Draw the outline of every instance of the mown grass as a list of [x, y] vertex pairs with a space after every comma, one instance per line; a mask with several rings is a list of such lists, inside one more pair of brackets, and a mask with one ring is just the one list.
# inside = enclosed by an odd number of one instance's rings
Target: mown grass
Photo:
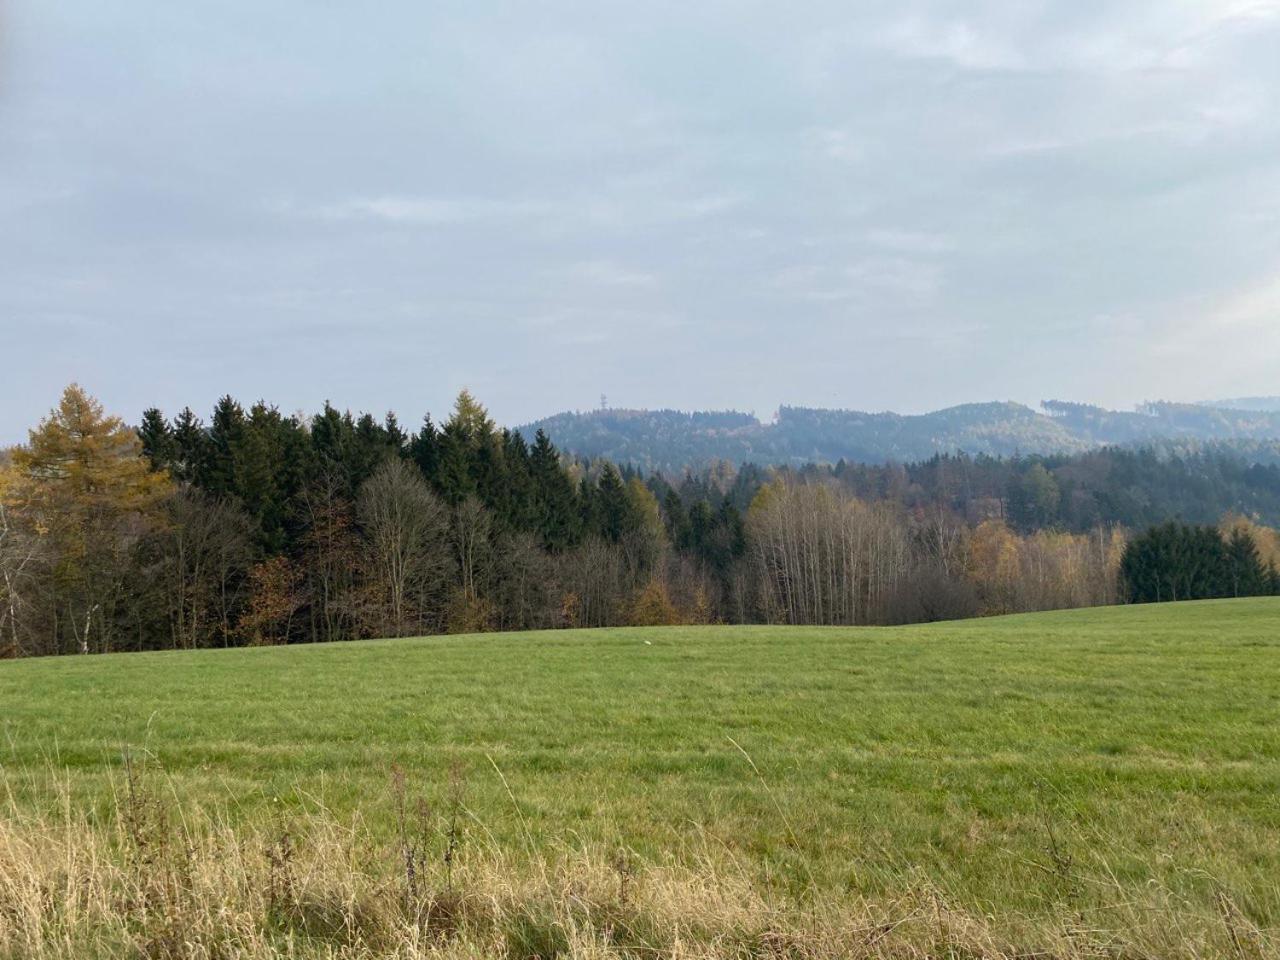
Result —
[[894, 629], [723, 627], [616, 630], [432, 638], [322, 646], [55, 659], [0, 664], [1, 776], [10, 821], [46, 822], [71, 811], [106, 829], [115, 815], [124, 753], [146, 758], [151, 785], [178, 809], [200, 808], [223, 822], [256, 830], [323, 813], [340, 821], [353, 815], [392, 845], [397, 828], [392, 769], [403, 769], [408, 791], [439, 811], [458, 793], [465, 809], [462, 843], [533, 863], [566, 849], [623, 850], [644, 863], [693, 864], [713, 853], [761, 889], [789, 898], [855, 896], [888, 902], [924, 885], [970, 915], [1021, 922], [1139, 901], [1155, 888], [1164, 904], [1211, 918], [1228, 902], [1245, 923], [1274, 930], [1280, 919], [1280, 601], [1254, 600], [1071, 612]]

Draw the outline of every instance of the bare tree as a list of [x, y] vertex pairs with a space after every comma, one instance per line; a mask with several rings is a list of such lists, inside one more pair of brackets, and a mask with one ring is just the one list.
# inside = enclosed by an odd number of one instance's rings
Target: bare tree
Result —
[[553, 582], [547, 556], [540, 548], [536, 536], [530, 533], [516, 532], [504, 534], [499, 538], [494, 551], [494, 595], [497, 629], [542, 629], [554, 626], [557, 607], [554, 600]]
[[252, 522], [237, 505], [215, 499], [197, 489], [185, 489], [175, 493], [164, 505], [165, 528], [160, 535], [161, 568], [173, 645], [182, 648], [208, 646], [215, 642], [227, 643], [234, 610], [252, 559]]
[[386, 461], [360, 489], [357, 514], [366, 542], [369, 574], [383, 602], [386, 628], [395, 636], [405, 635], [415, 622], [420, 623], [424, 612], [417, 603], [442, 583], [449, 564], [447, 535], [449, 522], [447, 508], [434, 494], [414, 467], [398, 459]]
[[460, 588], [464, 597], [471, 600], [479, 596], [492, 559], [490, 538], [493, 525], [488, 512], [476, 497], [468, 497], [453, 510], [451, 529], [459, 578]]
[[304, 490], [301, 499], [307, 526], [302, 536], [313, 640], [326, 641], [350, 639], [359, 633], [362, 608], [359, 578], [360, 543], [357, 533], [354, 507], [346, 495], [346, 481], [335, 468], [329, 468]]
[[0, 658], [21, 656], [35, 650], [29, 650], [30, 642], [24, 643], [24, 637], [30, 637], [36, 612], [35, 597], [38, 591], [40, 576], [47, 559], [45, 545], [36, 533], [20, 527], [15, 517], [0, 498]]
[[629, 575], [623, 548], [593, 536], [558, 558], [559, 581], [561, 586], [561, 604], [564, 626], [595, 627], [616, 625], [623, 622], [626, 602], [634, 585]]
[[877, 623], [883, 614], [884, 603], [908, 567], [909, 549], [904, 526], [882, 506], [869, 506], [837, 488], [823, 485], [779, 482], [768, 488], [749, 514], [750, 539], [762, 616], [767, 622], [835, 624]]

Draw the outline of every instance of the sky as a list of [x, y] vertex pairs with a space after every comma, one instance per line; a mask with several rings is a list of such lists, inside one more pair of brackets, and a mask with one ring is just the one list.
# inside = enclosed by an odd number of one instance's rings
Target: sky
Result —
[[147, 406], [206, 413], [222, 393], [313, 412], [327, 399], [342, 408], [441, 415], [465, 385], [505, 424], [597, 405], [744, 410], [766, 417], [781, 404], [920, 411], [968, 401], [1070, 399], [1127, 407], [1139, 402], [1280, 393], [1280, 0], [1056, 0], [936, 2], [585, 2], [172, 0], [0, 0], [0, 442], [19, 441], [74, 379], [133, 422]]

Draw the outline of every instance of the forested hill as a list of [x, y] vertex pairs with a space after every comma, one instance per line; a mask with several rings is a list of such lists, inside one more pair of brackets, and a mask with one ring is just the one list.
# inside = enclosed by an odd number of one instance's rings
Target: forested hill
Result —
[[560, 448], [578, 456], [601, 457], [651, 470], [680, 470], [718, 460], [772, 464], [851, 461], [864, 463], [921, 461], [940, 453], [1002, 456], [1080, 452], [1101, 446], [1166, 442], [1174, 446], [1227, 443], [1262, 460], [1275, 461], [1280, 439], [1280, 411], [1152, 402], [1134, 411], [1114, 411], [1082, 404], [1046, 400], [1040, 411], [1017, 403], [970, 404], [919, 415], [782, 407], [773, 423], [739, 412], [683, 412], [671, 410], [606, 410], [555, 415], [520, 428], [527, 436], [542, 428]]

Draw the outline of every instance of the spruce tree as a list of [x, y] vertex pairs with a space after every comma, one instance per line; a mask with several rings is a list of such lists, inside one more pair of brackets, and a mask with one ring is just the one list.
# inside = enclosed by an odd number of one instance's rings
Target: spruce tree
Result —
[[209, 446], [198, 485], [217, 497], [236, 496], [237, 451], [243, 436], [245, 417], [243, 408], [228, 395], [221, 398], [215, 407], [209, 432]]
[[353, 434], [349, 465], [352, 486], [353, 490], [358, 490], [377, 470], [384, 462], [399, 453], [398, 447], [389, 435], [386, 429], [369, 413], [364, 413], [356, 420]]
[[1227, 562], [1226, 579], [1229, 596], [1246, 597], [1264, 595], [1270, 592], [1269, 576], [1253, 537], [1244, 529], [1234, 529], [1226, 543], [1226, 556]]
[[691, 530], [689, 516], [679, 495], [675, 489], [671, 487], [666, 494], [663, 501], [663, 513], [669, 542], [679, 551], [688, 551], [690, 544], [690, 536]]
[[438, 435], [438, 462], [435, 479], [436, 491], [451, 505], [456, 505], [476, 493], [472, 472], [470, 439], [464, 427], [452, 418]]
[[320, 462], [335, 467], [339, 467], [349, 486], [350, 478], [346, 471], [350, 449], [354, 441], [349, 421], [326, 400], [322, 412], [312, 419], [310, 434], [312, 448]]
[[506, 477], [506, 523], [514, 529], [534, 532], [538, 530], [538, 506], [529, 449], [521, 434], [517, 431], [503, 431], [503, 460]]
[[408, 450], [409, 457], [416, 463], [424, 478], [431, 486], [436, 487], [440, 456], [440, 440], [439, 433], [429, 414], [424, 417], [422, 428], [410, 439]]
[[142, 451], [155, 471], [171, 470], [175, 459], [176, 447], [173, 431], [159, 409], [152, 407], [144, 411], [141, 423], [137, 431], [142, 444]]
[[175, 480], [187, 483], [195, 483], [205, 477], [211, 450], [209, 436], [202, 421], [186, 406], [174, 420], [172, 432], [174, 448], [171, 473]]
[[404, 429], [400, 426], [397, 416], [393, 411], [389, 411], [384, 417], [383, 432], [386, 442], [391, 451], [398, 456], [406, 455], [409, 438]]
[[545, 547], [555, 553], [578, 543], [583, 529], [588, 501], [582, 501], [573, 482], [561, 463], [559, 453], [541, 428], [535, 435], [535, 441], [529, 455], [535, 515], [535, 527]]
[[[1151, 529], [1130, 542], [1122, 558], [1121, 571], [1130, 601], [1137, 603], [1209, 599], [1234, 595], [1233, 561], [1227, 544], [1215, 528], [1171, 522]], [[1251, 577], [1255, 584], [1261, 581], [1261, 567], [1254, 550], [1252, 558], [1242, 543], [1239, 575], [1244, 586]], [[1249, 570], [1256, 563], [1257, 569]]]
[[614, 463], [606, 462], [602, 469], [596, 486], [595, 497], [596, 530], [603, 537], [611, 542], [619, 542], [625, 535], [638, 527], [638, 519], [634, 515], [634, 509], [621, 475]]

